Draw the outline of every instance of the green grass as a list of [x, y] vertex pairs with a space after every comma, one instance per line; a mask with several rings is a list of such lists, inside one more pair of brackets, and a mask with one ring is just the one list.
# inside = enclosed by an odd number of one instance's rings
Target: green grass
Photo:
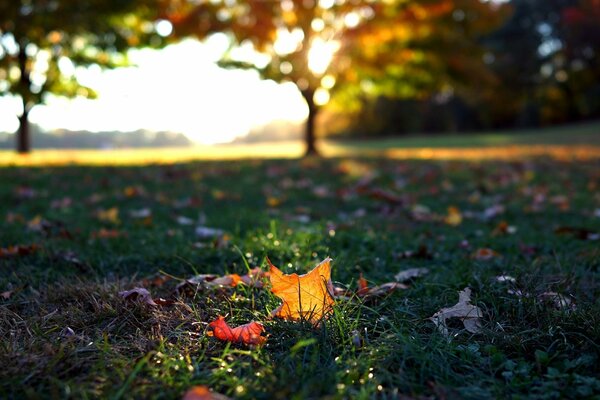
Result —
[[439, 134], [399, 136], [394, 138], [362, 141], [339, 141], [344, 147], [353, 148], [358, 147], [362, 149], [377, 150], [383, 150], [391, 148], [459, 148], [468, 147], [483, 148], [500, 146], [523, 145], [600, 145], [600, 122], [587, 122], [578, 124], [551, 127], [540, 129], [518, 130], [510, 130], [453, 134]]
[[[519, 161], [403, 161], [371, 158], [361, 159], [230, 161], [137, 167], [78, 167], [1, 168], [0, 173], [0, 246], [37, 244], [41, 248], [32, 254], [0, 259], [0, 292], [21, 289], [7, 299], [0, 299], [0, 398], [179, 398], [189, 387], [201, 384], [235, 398], [468, 398], [589, 398], [600, 396], [600, 241], [586, 240], [587, 231], [555, 234], [556, 227], [574, 227], [600, 233], [600, 161], [565, 162], [542, 158]], [[412, 282], [410, 287], [370, 301], [337, 301], [334, 315], [320, 327], [268, 318], [280, 302], [268, 290], [239, 286], [234, 289], [200, 291], [178, 298], [173, 290], [180, 281], [199, 273], [245, 273], [248, 265], [265, 267], [265, 255], [286, 272], [306, 272], [326, 256], [333, 257], [333, 282], [355, 289], [360, 272], [373, 285], [391, 281], [398, 271], [414, 267], [428, 267], [431, 273]], [[441, 308], [456, 304], [457, 292], [468, 286], [473, 289], [473, 302], [484, 311], [482, 332], [470, 334], [459, 324], [450, 324], [451, 338], [443, 337], [428, 318]], [[263, 323], [270, 337], [260, 349], [228, 344], [206, 335], [208, 323], [223, 314], [233, 326], [255, 320]], [[144, 285], [154, 296], [179, 300], [173, 306], [153, 307], [120, 299], [118, 291]], [[194, 227], [176, 223], [180, 215], [228, 232], [229, 242], [200, 241], [194, 234]], [[464, 222], [453, 227], [442, 220], [449, 206], [459, 207]], [[97, 220], [97, 209], [119, 208], [119, 223]], [[485, 262], [471, 256], [479, 248], [492, 248], [502, 256]], [[388, 190], [404, 200], [399, 204], [384, 201], [373, 194], [375, 189]], [[412, 213], [416, 204], [430, 208], [432, 221], [417, 221]], [[574, 307], [557, 307], [545, 292], [554, 292], [573, 301]], [[93, 238], [100, 228], [119, 230], [122, 238]], [[26, 226], [38, 215], [49, 222], [41, 233]], [[496, 204], [506, 207], [503, 213], [484, 220], [480, 214]], [[151, 209], [152, 221], [133, 218], [131, 210]], [[405, 252], [425, 247], [427, 257], [404, 257]], [[175, 277], [160, 286], [146, 279], [159, 275]], [[497, 232], [501, 220], [517, 229], [513, 234]], [[498, 282], [495, 277], [505, 274], [514, 277], [516, 282]], [[67, 198], [62, 208], [51, 202]]]

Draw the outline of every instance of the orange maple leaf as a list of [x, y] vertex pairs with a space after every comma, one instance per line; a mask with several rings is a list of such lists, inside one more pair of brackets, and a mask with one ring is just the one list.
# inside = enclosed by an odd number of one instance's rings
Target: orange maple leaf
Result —
[[265, 330], [262, 324], [253, 321], [247, 324], [242, 325], [232, 329], [225, 321], [224, 317], [219, 316], [219, 318], [208, 325], [212, 330], [212, 335], [221, 340], [236, 343], [241, 343], [255, 345], [261, 345], [266, 341], [266, 337], [260, 335], [265, 331]]
[[298, 275], [295, 273], [288, 275], [285, 274], [272, 264], [267, 257], [267, 261], [270, 266], [270, 273], [269, 277], [272, 285], [271, 291], [284, 301], [279, 308], [273, 311], [272, 315], [283, 318], [293, 320], [306, 319], [315, 324], [330, 314], [334, 300], [332, 296], [333, 290], [333, 286], [331, 281], [330, 258], [326, 258], [311, 271], [304, 275]]

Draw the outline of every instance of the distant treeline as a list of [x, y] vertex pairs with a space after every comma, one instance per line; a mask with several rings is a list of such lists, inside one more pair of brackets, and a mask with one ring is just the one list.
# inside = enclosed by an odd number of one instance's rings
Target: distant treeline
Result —
[[[399, 134], [410, 132], [443, 132], [541, 127], [600, 119], [600, 0], [510, 0], [510, 14], [497, 29], [480, 36], [477, 41], [482, 52], [479, 56], [486, 66], [483, 80], [477, 74], [467, 75], [441, 86], [440, 89], [426, 95], [403, 99], [380, 97], [374, 100], [366, 97], [360, 100], [359, 110], [351, 115], [343, 110], [333, 112], [320, 124], [326, 132], [353, 136]], [[454, 11], [453, 17], [470, 16], [476, 10], [466, 8], [483, 2], [465, 2]], [[444, 68], [470, 60], [453, 56], [445, 59]]]
[[[92, 149], [126, 148], [147, 147], [186, 147], [193, 144], [187, 137], [180, 133], [164, 132], [152, 132], [143, 130], [139, 130], [130, 132], [97, 132], [60, 130], [50, 133], [44, 133], [36, 126], [32, 126], [32, 143], [34, 148], [54, 148], [65, 149], [69, 148]], [[15, 139], [14, 135], [5, 133], [0, 133], [0, 148], [7, 149], [14, 149], [15, 145]]]

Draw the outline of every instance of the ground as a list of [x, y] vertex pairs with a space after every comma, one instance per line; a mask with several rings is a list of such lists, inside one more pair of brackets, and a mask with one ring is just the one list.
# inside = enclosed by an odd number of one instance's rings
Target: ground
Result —
[[[594, 156], [570, 160], [568, 152], [557, 159], [549, 156], [495, 160], [392, 159], [378, 156], [297, 160], [198, 161], [178, 164], [130, 166], [3, 167], [0, 171], [0, 292], [0, 398], [179, 398], [193, 385], [205, 385], [216, 392], [237, 398], [513, 398], [589, 398], [600, 395], [600, 160]], [[285, 272], [307, 272], [327, 256], [332, 258], [332, 278], [336, 286], [348, 289], [349, 294], [336, 300], [333, 315], [316, 327], [307, 322], [291, 322], [269, 317], [281, 301], [265, 287], [200, 287], [178, 292], [175, 287], [196, 274], [244, 274], [254, 266], [267, 270], [266, 257]], [[220, 315], [235, 327], [253, 320], [265, 325], [267, 342], [259, 347], [224, 342], [207, 334], [208, 324]], [[471, 302], [481, 310], [480, 329], [470, 333], [459, 319], [449, 320], [447, 336], [429, 318], [439, 310], [457, 304], [458, 292], [468, 287], [472, 291]], [[397, 272], [420, 266], [430, 272], [405, 283], [408, 287], [367, 298], [354, 294], [361, 273], [371, 287], [393, 281]], [[174, 301], [156, 306], [124, 299], [118, 292], [143, 286], [155, 297]]]

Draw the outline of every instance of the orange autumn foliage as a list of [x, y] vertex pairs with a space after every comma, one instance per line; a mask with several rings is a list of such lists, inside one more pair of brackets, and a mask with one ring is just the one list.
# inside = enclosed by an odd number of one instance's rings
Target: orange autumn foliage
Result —
[[212, 335], [221, 340], [236, 343], [240, 343], [252, 345], [261, 345], [266, 341], [266, 337], [260, 335], [265, 331], [263, 325], [253, 321], [247, 324], [242, 325], [232, 329], [225, 321], [224, 317], [220, 316], [218, 319], [210, 323], [209, 326], [212, 330]]
[[333, 286], [331, 281], [330, 258], [326, 258], [311, 271], [306, 274], [300, 276], [295, 273], [288, 275], [285, 274], [272, 264], [267, 257], [270, 268], [270, 279], [272, 286], [271, 291], [283, 301], [280, 307], [273, 311], [273, 315], [282, 318], [293, 320], [299, 320], [304, 319], [308, 320], [314, 324], [317, 323], [330, 314], [334, 300], [332, 296], [333, 292]]

